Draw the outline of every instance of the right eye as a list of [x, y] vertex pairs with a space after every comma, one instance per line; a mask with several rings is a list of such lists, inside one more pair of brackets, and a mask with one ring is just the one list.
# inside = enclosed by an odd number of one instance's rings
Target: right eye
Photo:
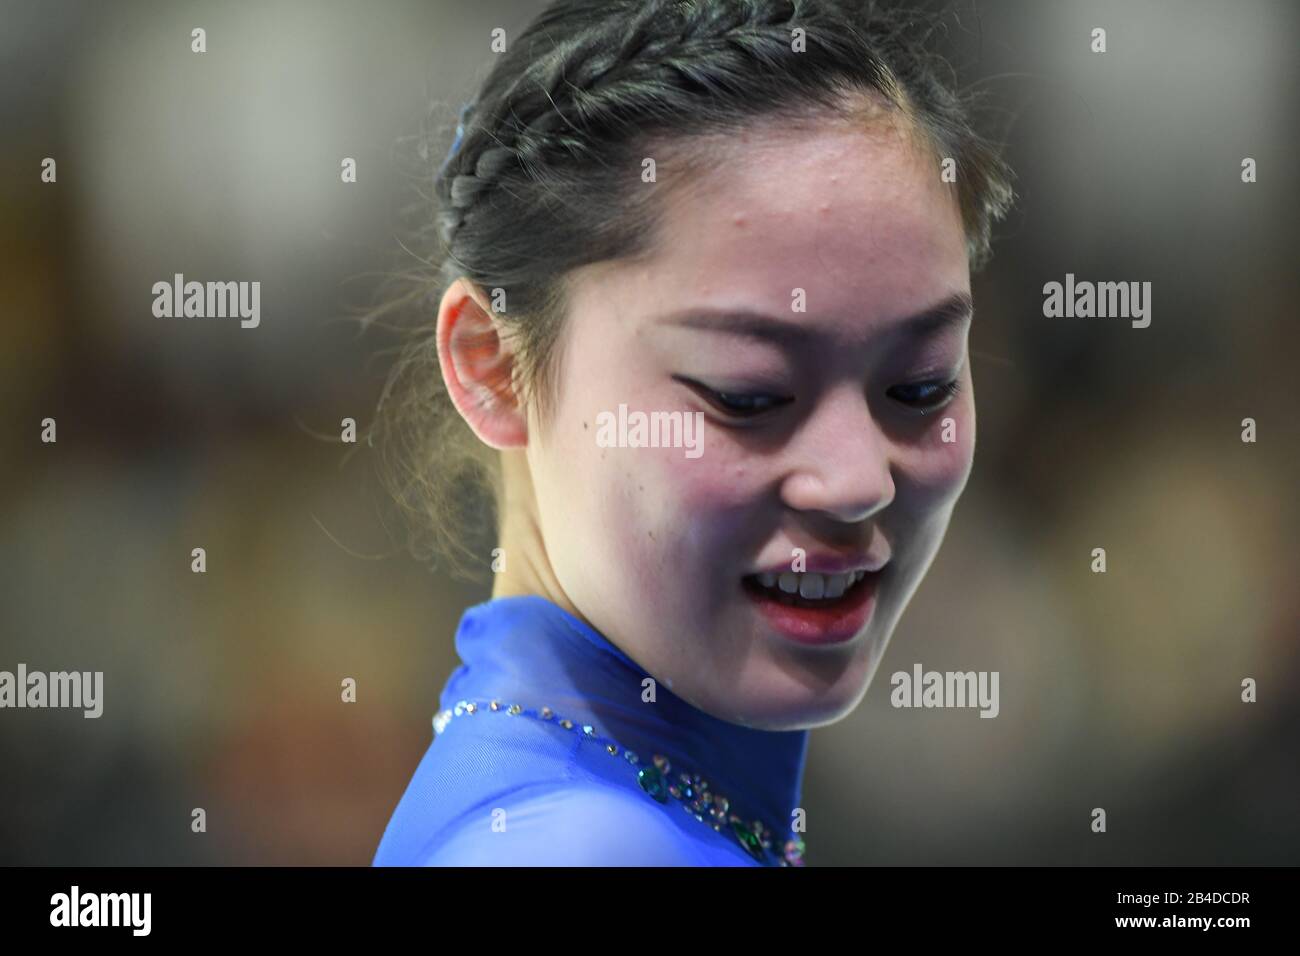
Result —
[[676, 380], [689, 387], [720, 411], [729, 416], [740, 418], [753, 417], [775, 408], [792, 402], [794, 398], [759, 392], [746, 393], [723, 391], [711, 388], [701, 383], [682, 376], [673, 376]]

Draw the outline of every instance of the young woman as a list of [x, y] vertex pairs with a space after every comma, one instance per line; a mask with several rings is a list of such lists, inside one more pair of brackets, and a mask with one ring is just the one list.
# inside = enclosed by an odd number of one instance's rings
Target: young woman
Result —
[[408, 391], [380, 408], [405, 442], [404, 502], [427, 507], [444, 552], [465, 551], [466, 475], [481, 473], [497, 507], [498, 548], [473, 559], [496, 570], [491, 600], [465, 611], [455, 639], [462, 665], [445, 684], [430, 745], [378, 846], [375, 865], [799, 865], [818, 830], [799, 805], [808, 729], [844, 718], [864, 696], [893, 630], [935, 555], [973, 464], [975, 413], [969, 357], [970, 273], [987, 257], [990, 228], [1012, 201], [1007, 168], [970, 126], [962, 105], [900, 19], [847, 0], [560, 0], [508, 45], [470, 106], [436, 182], [444, 247], [435, 330], [410, 348], [390, 384]]

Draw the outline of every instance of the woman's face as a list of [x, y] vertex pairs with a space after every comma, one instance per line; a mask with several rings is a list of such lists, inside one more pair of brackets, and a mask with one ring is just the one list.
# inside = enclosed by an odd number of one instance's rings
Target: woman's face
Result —
[[[643, 261], [598, 263], [572, 274], [570, 314], [559, 344], [557, 406], [544, 429], [531, 414], [527, 453], [545, 551], [567, 603], [677, 695], [719, 718], [776, 731], [837, 721], [861, 701], [897, 622], [934, 558], [971, 469], [975, 440], [975, 412], [968, 356], [969, 271], [963, 230], [952, 186], [941, 183], [939, 162], [892, 128], [851, 129], [828, 126], [814, 133], [762, 128], [742, 136], [730, 160], [672, 200], [655, 254]], [[632, 428], [638, 413], [680, 413], [682, 447], [653, 447]], [[805, 608], [780, 597], [779, 573], [792, 573]], [[844, 571], [879, 568], [850, 588]], [[753, 577], [763, 571], [779, 577], [774, 591]], [[626, 406], [628, 431], [618, 429], [620, 406]]]

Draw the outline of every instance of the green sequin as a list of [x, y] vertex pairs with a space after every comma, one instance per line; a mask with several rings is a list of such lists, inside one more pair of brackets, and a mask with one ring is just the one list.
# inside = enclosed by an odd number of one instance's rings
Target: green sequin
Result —
[[655, 766], [649, 766], [641, 769], [638, 773], [638, 781], [644, 790], [660, 803], [667, 803], [668, 794], [662, 773]]
[[733, 832], [743, 847], [757, 860], [763, 860], [763, 848], [759, 836], [747, 825], [742, 821], [736, 820], [732, 822]]

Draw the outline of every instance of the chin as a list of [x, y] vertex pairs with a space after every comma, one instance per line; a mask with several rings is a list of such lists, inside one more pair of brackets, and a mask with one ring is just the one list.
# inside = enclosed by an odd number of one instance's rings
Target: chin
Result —
[[821, 706], [798, 708], [784, 712], [748, 717], [743, 721], [737, 721], [753, 729], [778, 732], [808, 730], [835, 723], [847, 716], [854, 709], [852, 705], [828, 709]]
[[787, 696], [768, 695], [758, 699], [733, 702], [728, 720], [756, 729], [772, 731], [787, 731], [806, 730], [835, 723], [852, 713], [864, 695], [870, 680], [860, 683], [846, 684], [817, 692], [807, 685], [799, 685]]

